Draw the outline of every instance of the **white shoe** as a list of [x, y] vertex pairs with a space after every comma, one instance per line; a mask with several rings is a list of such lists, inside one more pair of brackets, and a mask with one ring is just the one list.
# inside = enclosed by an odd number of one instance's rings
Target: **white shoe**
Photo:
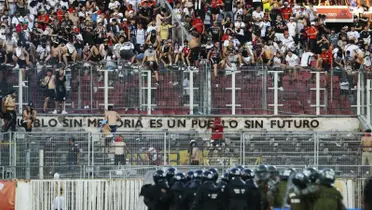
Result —
[[64, 115], [67, 114], [69, 114], [64, 110], [60, 113]]
[[22, 84], [23, 87], [27, 87], [27, 81], [23, 81]]
[[55, 110], [51, 113], [56, 114], [57, 114], [57, 110]]

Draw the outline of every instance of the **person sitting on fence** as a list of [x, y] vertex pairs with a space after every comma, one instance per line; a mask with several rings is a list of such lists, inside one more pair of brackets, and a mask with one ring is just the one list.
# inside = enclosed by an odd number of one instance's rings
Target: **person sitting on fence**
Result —
[[11, 128], [12, 131], [16, 131], [16, 121], [17, 115], [15, 110], [16, 108], [15, 99], [16, 95], [16, 91], [14, 90], [12, 90], [5, 98], [5, 100], [3, 100], [3, 108], [4, 118], [5, 122], [3, 127], [2, 132], [6, 132]]
[[112, 133], [114, 134], [116, 132], [117, 128], [117, 124], [116, 124], [121, 118], [119, 114], [115, 111], [113, 110], [113, 106], [108, 106], [108, 110], [106, 112], [105, 110], [105, 115], [104, 117], [107, 121]]
[[27, 107], [23, 112], [22, 126], [25, 128], [26, 132], [31, 132], [32, 130], [32, 125], [33, 123], [36, 119], [36, 110], [34, 110], [34, 106], [32, 102], [29, 102]]

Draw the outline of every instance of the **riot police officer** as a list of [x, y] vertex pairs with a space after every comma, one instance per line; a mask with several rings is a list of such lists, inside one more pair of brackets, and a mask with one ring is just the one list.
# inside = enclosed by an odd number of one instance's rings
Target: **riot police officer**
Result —
[[199, 189], [202, 183], [202, 175], [204, 171], [202, 170], [196, 170], [193, 175], [191, 179], [191, 181], [186, 184], [185, 203], [185, 207], [186, 205], [187, 209], [190, 209], [193, 202], [195, 198], [197, 190]]
[[283, 171], [279, 174], [280, 180], [279, 182], [270, 182], [269, 187], [268, 197], [269, 199], [270, 205], [274, 207], [275, 208], [280, 208], [284, 207], [285, 200], [289, 178], [293, 176], [294, 176], [296, 171], [292, 168], [288, 168]]
[[195, 199], [192, 205], [191, 210], [199, 210], [212, 209], [216, 210], [220, 209], [221, 206], [219, 200], [220, 194], [220, 190], [215, 184], [214, 177], [214, 173], [210, 171], [204, 171], [202, 175], [202, 180], [204, 181], [200, 187], [196, 194]]
[[175, 175], [177, 171], [177, 169], [173, 167], [171, 167], [167, 169], [166, 174], [166, 178], [168, 182], [170, 188], [172, 187], [175, 181], [173, 178]]
[[314, 168], [311, 167], [309, 168], [304, 169], [303, 173], [307, 176], [311, 184], [315, 184], [319, 177], [319, 172]]
[[218, 171], [216, 168], [212, 168], [208, 170], [213, 173], [213, 181], [216, 185], [219, 176]]
[[250, 209], [255, 210], [261, 210], [261, 197], [260, 192], [256, 183], [254, 180], [255, 176], [253, 171], [252, 170], [248, 168], [244, 168], [241, 176], [243, 180], [246, 184], [248, 189], [248, 196], [247, 203], [249, 207], [250, 205]]
[[258, 186], [260, 193], [261, 201], [261, 205], [260, 205], [262, 210], [266, 210], [270, 209], [270, 207], [267, 195], [268, 191], [268, 184], [269, 176], [268, 169], [266, 165], [259, 165], [255, 170], [255, 174], [256, 182]]
[[228, 210], [245, 210], [251, 207], [252, 206], [248, 206], [247, 199], [252, 197], [246, 184], [242, 179], [241, 177], [241, 173], [240, 169], [236, 168], [232, 168], [229, 172], [229, 177], [230, 179], [225, 188], [222, 188], [222, 192], [225, 197], [226, 195], [226, 197], [228, 201]]
[[287, 197], [287, 202], [290, 206], [290, 210], [308, 210], [310, 209], [310, 205], [309, 200], [305, 199], [304, 196], [301, 195], [300, 191], [306, 188], [308, 183], [308, 179], [306, 175], [300, 172], [300, 173], [295, 174], [292, 180], [293, 186], [289, 189]]
[[331, 169], [322, 169], [319, 174], [319, 182], [318, 191], [315, 193], [316, 197], [313, 207], [314, 210], [327, 210], [331, 209], [338, 210], [346, 210], [346, 208], [343, 203], [343, 198], [340, 192], [334, 187], [333, 188], [333, 184], [335, 181], [335, 172]]
[[148, 184], [144, 185], [141, 189], [140, 196], [143, 196], [145, 205], [148, 207], [148, 210], [160, 210], [169, 209], [169, 187], [166, 178], [165, 172], [162, 170], [157, 170], [153, 175], [153, 177], [154, 185]]
[[191, 182], [194, 172], [195, 171], [190, 170], [192, 171], [188, 171], [185, 176], [186, 176], [186, 178], [185, 182], [187, 183]]
[[176, 173], [173, 179], [175, 181], [174, 182], [173, 186], [170, 189], [170, 196], [171, 200], [170, 205], [170, 210], [189, 210], [185, 208], [188, 205], [185, 205], [185, 193], [186, 187], [185, 189], [186, 178], [185, 174], [181, 173]]

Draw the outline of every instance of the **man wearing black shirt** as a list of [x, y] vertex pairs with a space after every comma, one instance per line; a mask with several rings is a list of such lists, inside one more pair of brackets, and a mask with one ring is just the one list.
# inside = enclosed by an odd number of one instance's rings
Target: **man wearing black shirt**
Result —
[[368, 26], [364, 26], [364, 28], [362, 32], [360, 34], [360, 38], [363, 42], [363, 44], [369, 46], [371, 43], [371, 33], [368, 29]]
[[355, 15], [354, 18], [353, 27], [354, 27], [356, 31], [360, 32], [363, 28], [358, 17], [358, 16]]
[[146, 1], [143, 2], [143, 6], [139, 11], [139, 15], [141, 22], [144, 26], [147, 26], [151, 21], [153, 10], [150, 6], [149, 8], [148, 2]]
[[233, 1], [231, 0], [225, 0], [224, 3], [224, 17], [231, 16], [229, 17], [233, 17], [232, 6], [233, 8]]
[[221, 28], [219, 27], [217, 22], [214, 22], [212, 27], [209, 28], [208, 31], [211, 35], [213, 43], [214, 42], [219, 42], [221, 39]]

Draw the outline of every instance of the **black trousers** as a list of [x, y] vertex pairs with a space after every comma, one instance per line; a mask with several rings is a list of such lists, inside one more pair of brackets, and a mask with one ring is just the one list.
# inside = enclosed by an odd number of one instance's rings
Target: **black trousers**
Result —
[[13, 131], [16, 131], [16, 119], [17, 115], [15, 110], [10, 110], [12, 111], [7, 111], [4, 117], [5, 120], [7, 120], [7, 124], [5, 126], [3, 130], [3, 132], [7, 132], [10, 128], [12, 132]]

